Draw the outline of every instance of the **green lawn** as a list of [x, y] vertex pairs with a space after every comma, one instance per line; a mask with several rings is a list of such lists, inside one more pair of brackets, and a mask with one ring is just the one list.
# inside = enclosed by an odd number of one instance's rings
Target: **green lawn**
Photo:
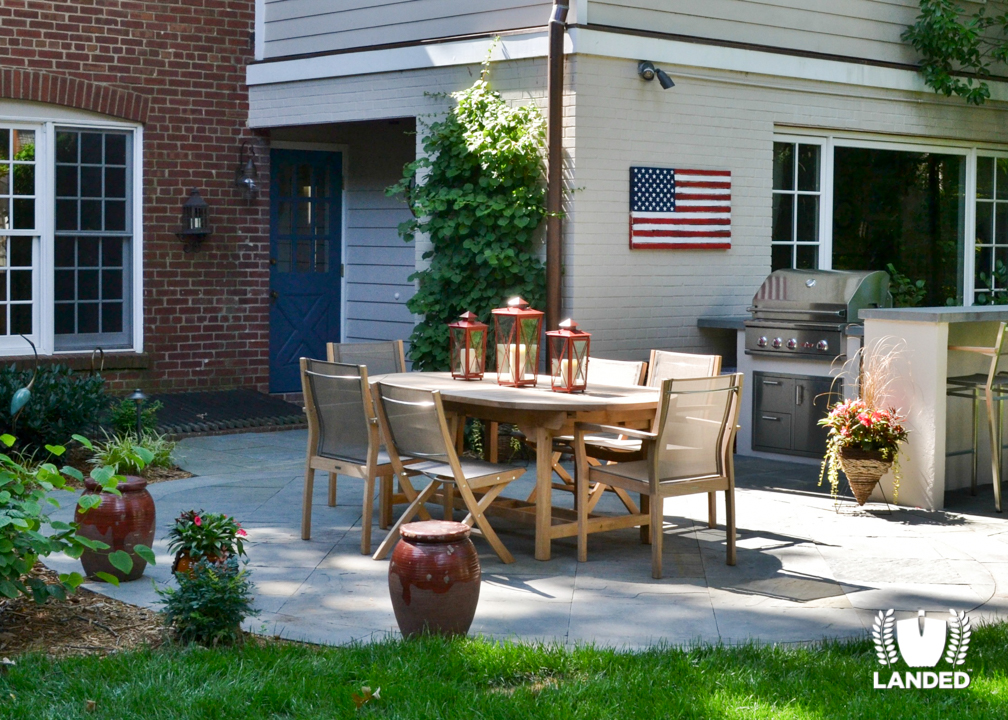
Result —
[[[976, 628], [964, 668], [973, 676], [970, 688], [961, 690], [873, 690], [873, 672], [887, 680], [890, 671], [877, 665], [871, 643], [864, 641], [800, 648], [747, 646], [658, 649], [636, 654], [586, 648], [568, 650], [552, 647], [494, 643], [482, 640], [389, 642], [341, 648], [321, 648], [272, 643], [231, 650], [171, 649], [123, 654], [103, 659], [89, 658], [49, 661], [38, 656], [23, 656], [0, 680], [0, 717], [36, 720], [40, 718], [196, 718], [219, 719], [380, 717], [403, 718], [723, 718], [1008, 718], [1008, 624]], [[357, 712], [351, 696], [364, 685], [381, 688], [380, 697]]]

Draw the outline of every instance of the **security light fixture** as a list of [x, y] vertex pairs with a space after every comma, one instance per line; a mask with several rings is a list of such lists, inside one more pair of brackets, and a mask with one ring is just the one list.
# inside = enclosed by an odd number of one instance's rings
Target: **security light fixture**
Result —
[[235, 178], [234, 185], [242, 190], [243, 195], [246, 200], [256, 199], [259, 194], [259, 186], [257, 180], [258, 173], [255, 161], [255, 154], [253, 144], [248, 140], [244, 140], [240, 146], [238, 167], [235, 172]]
[[657, 76], [659, 83], [663, 89], [669, 89], [675, 86], [674, 82], [666, 72], [658, 68], [650, 61], [640, 61], [638, 65], [638, 75], [645, 81], [651, 81]]
[[182, 206], [182, 223], [180, 228], [176, 231], [176, 235], [185, 242], [186, 251], [195, 251], [203, 239], [212, 233], [209, 225], [208, 206], [199, 193], [195, 188], [191, 190], [189, 199]]

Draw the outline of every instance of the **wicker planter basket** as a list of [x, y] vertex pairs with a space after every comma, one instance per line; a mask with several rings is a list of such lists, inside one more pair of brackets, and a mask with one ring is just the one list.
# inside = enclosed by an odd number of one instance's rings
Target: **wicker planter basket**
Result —
[[853, 448], [841, 448], [840, 453], [840, 464], [848, 480], [850, 486], [859, 505], [864, 505], [882, 476], [887, 473], [892, 465], [892, 460], [885, 460], [881, 451], [865, 451]]

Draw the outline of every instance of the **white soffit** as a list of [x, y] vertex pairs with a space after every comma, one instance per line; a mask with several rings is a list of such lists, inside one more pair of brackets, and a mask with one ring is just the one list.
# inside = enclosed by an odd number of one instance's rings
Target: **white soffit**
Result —
[[[756, 50], [600, 31], [580, 27], [569, 29], [565, 39], [565, 53], [591, 55], [628, 60], [648, 60], [684, 68], [730, 72], [844, 85], [933, 94], [916, 71], [851, 62], [806, 57]], [[482, 63], [493, 45], [492, 61], [540, 58], [547, 56], [548, 34], [543, 31], [502, 36], [496, 45], [490, 37], [278, 61], [250, 65], [247, 70], [247, 85], [252, 86]], [[990, 81], [991, 100], [1008, 101], [1008, 83]]]

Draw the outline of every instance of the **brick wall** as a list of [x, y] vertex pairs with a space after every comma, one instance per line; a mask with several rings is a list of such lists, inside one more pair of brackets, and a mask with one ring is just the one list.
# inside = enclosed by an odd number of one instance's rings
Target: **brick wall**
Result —
[[[248, 137], [256, 143], [261, 186], [266, 190], [269, 168], [265, 142], [247, 130], [248, 103], [244, 79], [245, 65], [252, 60], [251, 33], [254, 26], [254, 0], [73, 0], [0, 0], [0, 97], [56, 103], [144, 122], [143, 212], [144, 224], [144, 346], [147, 369], [107, 371], [113, 390], [141, 385], [146, 390], [178, 390], [252, 386], [265, 391], [268, 380], [268, 205], [265, 191], [259, 200], [247, 202], [232, 185], [240, 142]], [[195, 186], [209, 205], [214, 233], [197, 253], [185, 253], [175, 233], [184, 200]]]

